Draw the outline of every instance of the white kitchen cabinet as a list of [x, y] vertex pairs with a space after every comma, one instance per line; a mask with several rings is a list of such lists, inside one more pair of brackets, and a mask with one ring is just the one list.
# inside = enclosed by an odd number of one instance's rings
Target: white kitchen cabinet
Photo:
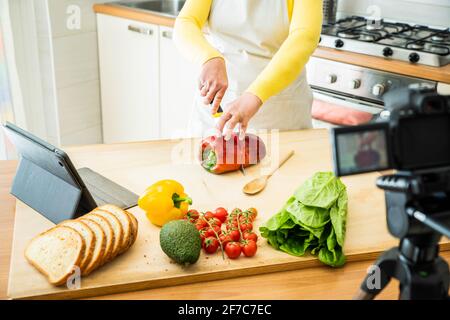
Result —
[[97, 14], [99, 58], [101, 85], [103, 131], [104, 142], [108, 143], [157, 139], [160, 137], [159, 92], [159, 26], [101, 14]]
[[198, 69], [197, 67], [183, 58], [174, 45], [172, 37], [173, 29], [168, 27], [160, 26], [160, 118], [161, 138], [165, 139], [185, 137], [190, 137], [190, 132], [189, 127], [192, 117], [194, 97], [196, 92]]
[[106, 15], [98, 14], [98, 33], [101, 86], [103, 128], [104, 142], [108, 143], [189, 137], [190, 133], [189, 126], [192, 114], [194, 97], [196, 90], [198, 68], [185, 60], [178, 52], [172, 40], [173, 28], [154, 25]]

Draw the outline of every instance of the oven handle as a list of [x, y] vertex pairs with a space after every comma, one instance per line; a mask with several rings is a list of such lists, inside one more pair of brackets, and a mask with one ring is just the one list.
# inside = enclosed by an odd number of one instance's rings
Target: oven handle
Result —
[[315, 99], [323, 101], [341, 106], [348, 107], [361, 111], [368, 112], [374, 114], [378, 114], [385, 110], [383, 105], [370, 102], [359, 99], [346, 96], [336, 93], [331, 93], [331, 92], [313, 89], [314, 97]]

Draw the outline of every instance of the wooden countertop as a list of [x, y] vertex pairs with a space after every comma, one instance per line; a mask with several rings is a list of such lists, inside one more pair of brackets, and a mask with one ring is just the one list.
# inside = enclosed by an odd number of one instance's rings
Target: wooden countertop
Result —
[[[96, 299], [183, 299], [187, 297], [194, 299], [258, 299], [350, 299], [354, 295], [366, 273], [367, 269], [373, 261], [348, 262], [343, 268], [335, 269], [324, 266], [319, 266], [293, 271], [280, 272], [246, 277], [175, 286], [97, 297]], [[17, 163], [16, 161], [0, 161], [0, 299], [6, 299], [7, 283], [8, 279], [15, 204], [15, 199], [8, 194]], [[93, 154], [116, 154], [119, 149], [123, 155], [123, 161], [137, 161], [128, 159], [126, 155], [127, 151], [133, 150], [139, 154], [145, 150], [138, 151], [146, 144], [134, 143], [125, 145], [121, 144], [84, 146], [67, 148], [68, 153], [76, 156], [76, 163], [83, 164], [91, 158]], [[394, 280], [383, 292], [379, 297], [383, 299], [396, 299], [398, 293], [397, 284]], [[312, 137], [321, 134], [318, 130], [300, 137], [306, 141]], [[450, 250], [440, 254], [450, 263]], [[167, 142], [162, 141], [155, 143], [164, 148], [171, 146]], [[287, 141], [291, 141], [296, 132], [287, 135]]]
[[118, 6], [113, 4], [95, 4], [93, 7], [95, 13], [100, 14], [104, 14], [123, 18], [142, 22], [147, 23], [172, 27], [174, 26], [175, 18], [160, 15], [156, 13], [148, 12], [140, 10]]
[[[396, 73], [413, 77], [446, 83], [450, 85], [450, 64], [442, 67], [434, 67], [422, 65], [416, 65], [406, 62], [389, 60], [377, 57], [349, 52], [328, 48], [321, 47], [319, 46], [312, 56], [317, 57], [374, 69]], [[175, 19], [173, 18], [159, 15], [148, 12], [106, 4], [95, 4], [93, 10], [97, 13], [105, 14], [148, 23], [166, 26], [173, 27]]]

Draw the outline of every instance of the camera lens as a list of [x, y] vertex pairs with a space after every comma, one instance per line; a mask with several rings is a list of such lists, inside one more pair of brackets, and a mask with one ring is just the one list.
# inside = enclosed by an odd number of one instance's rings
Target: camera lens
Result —
[[422, 108], [424, 114], [429, 114], [444, 113], [445, 111], [445, 105], [443, 100], [438, 98], [428, 98], [423, 101]]

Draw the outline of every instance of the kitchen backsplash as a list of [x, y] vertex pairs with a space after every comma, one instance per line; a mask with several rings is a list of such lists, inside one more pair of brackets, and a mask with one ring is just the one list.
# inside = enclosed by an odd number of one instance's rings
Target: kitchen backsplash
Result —
[[371, 16], [379, 14], [382, 18], [426, 25], [448, 27], [450, 26], [450, 0], [338, 0], [338, 17], [352, 15]]

